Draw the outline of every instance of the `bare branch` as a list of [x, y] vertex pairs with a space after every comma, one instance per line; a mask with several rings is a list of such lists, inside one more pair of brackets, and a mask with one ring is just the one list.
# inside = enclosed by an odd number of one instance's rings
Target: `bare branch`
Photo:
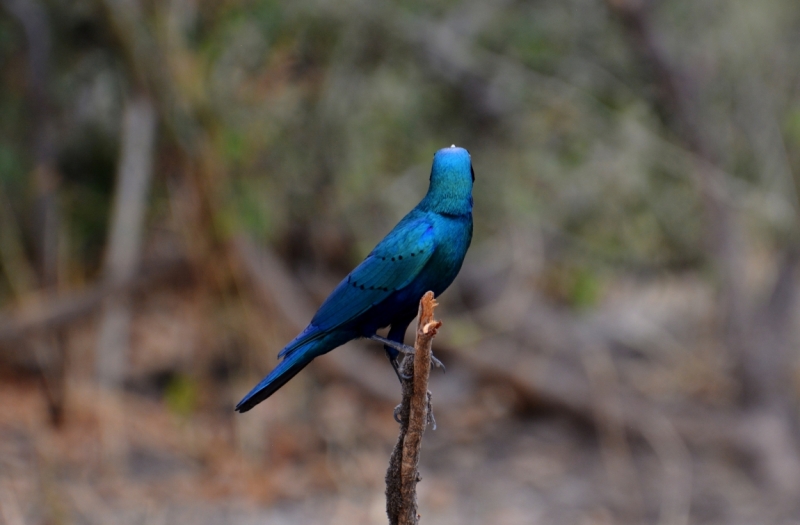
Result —
[[420, 301], [418, 325], [416, 335], [414, 356], [404, 359], [402, 368], [403, 374], [408, 378], [402, 380], [402, 402], [399, 408], [400, 432], [397, 442], [390, 458], [390, 463], [386, 476], [387, 513], [389, 518], [390, 525], [414, 525], [418, 523], [416, 485], [420, 478], [417, 470], [420, 454], [422, 436], [430, 417], [430, 404], [431, 396], [427, 388], [431, 364], [431, 345], [441, 323], [433, 318], [433, 313], [436, 303], [433, 292], [428, 291]]

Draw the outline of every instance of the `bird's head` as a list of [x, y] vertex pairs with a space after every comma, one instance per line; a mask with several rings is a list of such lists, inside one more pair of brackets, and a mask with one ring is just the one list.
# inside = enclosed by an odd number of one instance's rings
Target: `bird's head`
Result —
[[434, 155], [430, 178], [430, 184], [428, 192], [423, 202], [430, 210], [452, 215], [462, 215], [472, 211], [472, 190], [474, 179], [474, 173], [471, 162], [471, 156], [467, 150], [454, 145], [438, 150]]

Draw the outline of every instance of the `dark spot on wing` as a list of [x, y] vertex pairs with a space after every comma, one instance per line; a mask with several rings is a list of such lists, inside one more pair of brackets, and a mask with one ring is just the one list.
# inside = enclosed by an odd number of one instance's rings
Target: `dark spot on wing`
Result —
[[397, 259], [402, 260], [403, 258], [403, 256], [401, 255], [397, 257], [399, 258]]
[[395, 257], [392, 257], [391, 260], [392, 261], [394, 262], [395, 261]]
[[366, 289], [365, 288], [365, 287], [363, 284], [358, 287], [362, 290]]

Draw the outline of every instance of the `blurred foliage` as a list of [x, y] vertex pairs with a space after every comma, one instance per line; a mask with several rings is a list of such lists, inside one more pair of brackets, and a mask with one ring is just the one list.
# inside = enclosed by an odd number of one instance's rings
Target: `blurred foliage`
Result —
[[[463, 507], [465, 522], [643, 523], [657, 515], [662, 523], [753, 523], [754, 508], [772, 512], [774, 491], [760, 483], [755, 460], [735, 448], [756, 440], [743, 410], [723, 416], [713, 433], [723, 444], [705, 437], [684, 454], [675, 429], [635, 407], [732, 408], [742, 391], [737, 359], [722, 335], [729, 307], [709, 238], [709, 206], [697, 184], [700, 168], [712, 170], [720, 197], [733, 209], [743, 263], [733, 276], [747, 287], [742, 312], [782, 289], [778, 262], [798, 244], [800, 205], [800, 3], [796, 0], [630, 0], [652, 8], [650, 23], [665, 57], [684, 77], [697, 104], [695, 118], [714, 162], [699, 158], [660, 100], [664, 84], [603, 0], [389, 1], [361, 0], [6, 0], [0, 3], [0, 269], [0, 307], [15, 313], [42, 265], [41, 137], [52, 137], [58, 181], [58, 287], [77, 290], [100, 279], [119, 162], [123, 107], [143, 91], [157, 108], [159, 129], [146, 220], [144, 263], [189, 262], [131, 298], [131, 360], [123, 404], [93, 391], [95, 324], [81, 320], [64, 328], [68, 429], [44, 429], [41, 394], [15, 373], [0, 382], [0, 428], [27, 421], [28, 433], [0, 432], [0, 469], [16, 468], [20, 498], [45, 516], [30, 523], [62, 523], [61, 514], [30, 495], [52, 481], [74, 496], [82, 522], [127, 523], [90, 510], [104, 499], [74, 488], [81, 483], [133, 498], [145, 522], [157, 504], [140, 500], [145, 491], [105, 481], [106, 464], [122, 417], [138, 462], [183, 476], [187, 471], [238, 506], [245, 499], [271, 503], [286, 498], [309, 505], [309, 494], [324, 492], [356, 511], [382, 513], [384, 461], [396, 433], [389, 403], [349, 376], [343, 382], [322, 358], [256, 411], [235, 417], [230, 407], [274, 361], [275, 352], [297, 333], [298, 314], [261, 290], [237, 263], [233, 239], [242, 234], [276, 249], [311, 302], [322, 298], [424, 194], [433, 152], [454, 143], [470, 150], [475, 168], [475, 237], [461, 274], [445, 297], [446, 327], [436, 345], [454, 365], [436, 399], [441, 431], [431, 434], [428, 483], [440, 492], [429, 508]], [[42, 5], [51, 41], [44, 93], [31, 88], [31, 43], [10, 5]], [[758, 352], [768, 359], [774, 324], [797, 322], [753, 315]], [[646, 510], [627, 521], [606, 515], [606, 496]], [[157, 498], [180, 497], [182, 482], [152, 483], [156, 476], [139, 479]], [[347, 520], [348, 511], [319, 506], [320, 523], [376, 523], [377, 519]], [[668, 516], [669, 496], [686, 492], [686, 520]], [[606, 422], [602, 410], [630, 392], [638, 396], [627, 426], [625, 398]], [[127, 6], [142, 8], [132, 31], [113, 16]], [[182, 468], [140, 452], [168, 448]], [[40, 354], [20, 345], [21, 362], [41, 361]], [[781, 439], [768, 427], [765, 451]], [[587, 437], [588, 422], [597, 420], [596, 443]], [[562, 506], [570, 513], [547, 515], [546, 505]], [[194, 500], [208, 501], [209, 487], [199, 487]]]
[[[278, 244], [293, 261], [343, 269], [357, 261], [425, 190], [429, 159], [437, 148], [454, 143], [470, 148], [476, 165], [476, 243], [514, 231], [541, 232], [544, 264], [575, 277], [549, 283], [578, 307], [592, 304], [603, 274], [678, 271], [703, 266], [699, 203], [691, 180], [694, 158], [674, 141], [648, 103], [654, 88], [631, 54], [619, 28], [602, 3], [587, 0], [483, 3], [377, 3], [355, 0], [341, 5], [319, 2], [173, 0], [147, 3], [144, 11], [181, 95], [205, 108], [201, 117], [213, 129], [211, 144], [226, 168], [222, 224]], [[665, 28], [667, 52], [697, 77], [705, 121], [722, 156], [722, 166], [759, 237], [778, 241], [796, 229], [794, 182], [782, 175], [800, 172], [800, 110], [797, 105], [799, 67], [790, 50], [796, 48], [800, 10], [793, 1], [772, 0], [756, 8], [750, 2], [662, 2], [656, 11], [656, 22]], [[49, 89], [57, 129], [58, 161], [70, 267], [80, 269], [84, 280], [99, 270], [115, 170], [122, 102], [134, 87], [130, 67], [100, 2], [51, 0], [46, 3], [54, 37]], [[33, 246], [32, 133], [26, 84], [26, 41], [18, 23], [4, 13], [0, 24], [0, 179], [24, 228], [27, 246]], [[168, 160], [173, 135], [163, 130], [157, 176], [163, 183], [182, 177], [180, 165]], [[436, 46], [463, 57], [463, 71], [454, 73], [440, 63]], [[426, 42], [407, 29], [425, 27], [442, 42]], [[776, 139], [785, 150], [781, 160], [770, 154]], [[569, 259], [582, 270], [557, 269]]]
[[167, 385], [164, 393], [164, 397], [166, 404], [170, 411], [180, 416], [186, 417], [190, 416], [197, 407], [198, 399], [198, 387], [196, 381], [185, 375], [179, 374], [170, 379]]

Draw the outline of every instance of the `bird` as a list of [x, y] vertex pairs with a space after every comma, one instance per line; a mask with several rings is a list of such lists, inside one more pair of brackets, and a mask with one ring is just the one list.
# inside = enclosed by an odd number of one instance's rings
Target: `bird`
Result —
[[[472, 192], [475, 175], [469, 151], [454, 145], [439, 150], [434, 154], [428, 190], [424, 197], [336, 287], [322, 304], [306, 328], [279, 352], [280, 363], [236, 405], [235, 410], [240, 413], [246, 412], [272, 395], [314, 359], [354, 339], [365, 338], [382, 343], [387, 356], [398, 377], [402, 379], [399, 367], [400, 353], [412, 353], [414, 349], [403, 344], [406, 329], [417, 314], [419, 301], [428, 290], [437, 297], [449, 287], [459, 272], [472, 239], [473, 227], [473, 201]], [[377, 335], [377, 330], [390, 326], [386, 338]]]

